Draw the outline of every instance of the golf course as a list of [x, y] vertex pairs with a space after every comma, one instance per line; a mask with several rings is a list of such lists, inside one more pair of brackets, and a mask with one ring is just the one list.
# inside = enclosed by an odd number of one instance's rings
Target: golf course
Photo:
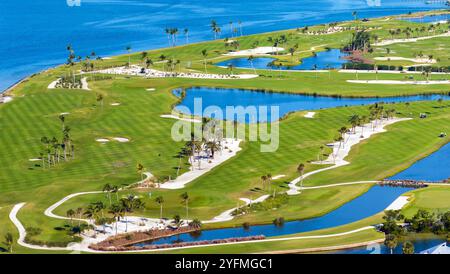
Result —
[[[0, 251], [16, 253], [121, 253], [292, 253], [321, 252], [384, 242], [388, 233], [378, 226], [387, 221], [385, 210], [399, 211], [406, 221], [422, 209], [436, 217], [450, 212], [450, 171], [448, 146], [450, 135], [450, 23], [411, 22], [403, 18], [445, 14], [449, 11], [433, 11], [406, 15], [354, 20], [251, 35], [235, 32], [233, 37], [226, 37], [213, 20], [210, 24], [211, 40], [197, 43], [185, 43], [182, 35], [174, 31], [166, 32], [170, 47], [145, 51], [134, 51], [131, 45], [123, 49], [123, 54], [102, 58], [97, 52], [82, 58], [71, 44], [67, 45], [67, 63], [29, 76], [0, 95], [0, 247]], [[194, 111], [195, 98], [201, 98], [203, 107], [216, 106], [218, 112], [228, 106], [273, 107], [267, 120], [260, 111], [257, 119], [227, 117], [222, 119]], [[189, 133], [185, 141], [174, 138], [175, 126], [201, 131], [213, 130], [213, 137], [195, 138]], [[266, 129], [274, 134], [272, 139], [251, 138]], [[401, 176], [409, 169], [418, 170], [422, 177]], [[262, 146], [276, 142], [274, 151], [264, 152]], [[400, 239], [408, 239], [411, 233], [402, 233]], [[448, 231], [440, 233], [438, 237], [448, 237]], [[274, 119], [278, 107], [281, 115]]]

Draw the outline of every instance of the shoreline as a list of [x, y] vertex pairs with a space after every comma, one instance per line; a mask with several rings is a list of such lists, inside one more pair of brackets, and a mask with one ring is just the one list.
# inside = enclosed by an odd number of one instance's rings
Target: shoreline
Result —
[[[414, 14], [417, 16], [423, 16], [437, 14], [437, 15], [442, 14], [448, 13], [450, 12], [443, 7], [437, 9], [418, 11], [414, 12], [413, 15], [407, 13], [403, 13], [380, 16], [370, 17], [366, 18], [371, 20], [387, 18], [394, 19], [405, 16], [406, 17], [413, 16]], [[64, 64], [62, 58], [61, 64], [44, 69], [35, 71], [28, 75], [16, 81], [8, 87], [2, 90], [0, 88], [0, 95], [7, 94], [15, 89], [19, 85], [23, 82], [34, 76], [48, 71], [56, 68]], [[223, 39], [213, 39], [209, 40], [203, 40], [187, 44], [178, 45], [174, 47], [170, 48], [166, 47], [148, 48], [139, 48], [134, 52], [146, 51], [149, 53], [160, 50], [165, 49], [175, 49], [195, 45], [199, 45], [216, 41], [222, 41]], [[302, 25], [295, 28], [279, 29], [271, 31], [265, 32], [263, 31], [245, 35], [250, 37], [256, 35], [261, 35], [286, 31], [291, 31], [296, 30], [301, 27], [308, 26], [303, 23]], [[119, 56], [124, 56], [128, 54], [113, 55], [120, 50], [116, 50], [105, 54], [106, 58], [113, 58]], [[348, 23], [354, 21], [351, 19], [347, 20], [339, 21], [339, 23], [343, 24]], [[323, 23], [318, 23], [312, 25], [317, 26], [331, 23], [329, 22], [325, 22]]]

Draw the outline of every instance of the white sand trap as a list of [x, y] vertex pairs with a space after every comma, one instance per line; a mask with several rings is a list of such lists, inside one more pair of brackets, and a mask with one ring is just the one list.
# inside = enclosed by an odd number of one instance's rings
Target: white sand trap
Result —
[[215, 167], [221, 164], [231, 158], [235, 156], [241, 149], [239, 145], [242, 140], [235, 140], [231, 138], [226, 138], [222, 143], [223, 150], [216, 152], [215, 159], [208, 158], [201, 154], [200, 165], [200, 170], [198, 167], [198, 159], [194, 162], [191, 160], [193, 164], [191, 170], [179, 176], [174, 180], [165, 183], [160, 185], [160, 188], [167, 189], [180, 189], [185, 187], [185, 185], [191, 182], [199, 177], [203, 175]]
[[371, 84], [380, 84], [401, 85], [406, 85], [404, 84], [411, 85], [427, 85], [446, 84], [450, 84], [450, 80], [446, 80], [420, 81], [410, 81], [390, 80], [348, 80], [346, 81], [350, 83]]
[[38, 158], [37, 158], [33, 158], [28, 160], [31, 162], [35, 162], [43, 160]]
[[122, 104], [118, 103], [112, 103], [109, 105], [114, 106], [118, 106]]
[[314, 118], [314, 117], [316, 113], [314, 112], [308, 112], [303, 116], [306, 118], [310, 118], [308, 119]]
[[159, 117], [163, 118], [167, 118], [179, 120], [188, 122], [197, 123], [201, 123], [201, 121], [196, 119], [186, 118], [179, 117], [175, 115], [162, 115]]
[[130, 141], [129, 139], [121, 137], [115, 137], [112, 139], [122, 143], [125, 143]]
[[7, 103], [12, 101], [14, 99], [10, 96], [3, 96], [5, 97], [0, 97], [0, 103]]
[[287, 176], [283, 174], [281, 175], [277, 175], [271, 178], [274, 180], [276, 180], [284, 177]]
[[408, 202], [409, 197], [407, 196], [401, 196], [399, 197], [384, 210], [399, 210], [403, 208], [409, 201]]
[[96, 139], [96, 141], [102, 143], [106, 143], [110, 141], [110, 140], [103, 138], [98, 138], [100, 139]]
[[[81, 85], [82, 85], [81, 89], [86, 90], [92, 90], [89, 87], [87, 80], [87, 78], [85, 77], [81, 79]], [[56, 86], [61, 79], [60, 78], [50, 83], [47, 88], [50, 89], [55, 89], [56, 87]]]
[[54, 81], [49, 84], [47, 88], [50, 89], [55, 89], [56, 88], [56, 84], [61, 80], [59, 79], [58, 79]]
[[153, 88], [149, 88], [145, 90], [149, 91], [155, 91], [157, 89]]
[[239, 56], [258, 55], [266, 55], [272, 53], [280, 52], [285, 50], [284, 48], [278, 47], [259, 47], [252, 49], [242, 50], [234, 52], [230, 52], [223, 55], [230, 56]]
[[373, 58], [376, 60], [383, 61], [410, 61], [416, 63], [426, 63], [433, 64], [437, 62], [435, 59], [423, 58], [408, 58], [392, 56], [393, 57], [377, 57]]
[[385, 40], [378, 43], [374, 43], [373, 46], [384, 46], [399, 43], [407, 43], [416, 42], [418, 41], [430, 39], [438, 37], [448, 37], [450, 36], [450, 32], [448, 32], [441, 34], [437, 35], [421, 37], [416, 38], [402, 39], [397, 39]]
[[64, 113], [60, 113], [60, 115], [69, 115], [71, 113], [67, 112], [62, 112]]
[[88, 85], [87, 78], [85, 77], [81, 79], [82, 87], [83, 90], [91, 90]]

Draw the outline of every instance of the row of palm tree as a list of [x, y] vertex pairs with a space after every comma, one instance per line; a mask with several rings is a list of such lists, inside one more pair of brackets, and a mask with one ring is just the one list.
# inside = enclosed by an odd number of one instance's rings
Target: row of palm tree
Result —
[[70, 133], [70, 127], [66, 126], [65, 121], [65, 116], [60, 114], [59, 118], [62, 124], [62, 137], [60, 141], [56, 137], [50, 138], [43, 136], [40, 141], [44, 146], [43, 152], [40, 152], [40, 158], [42, 161], [42, 167], [45, 168], [47, 164], [48, 167], [54, 166], [62, 161], [66, 162], [75, 157], [75, 147], [71, 138]]
[[[345, 143], [347, 142], [345, 139], [345, 134], [351, 132], [354, 134], [356, 133], [356, 128], [359, 127], [361, 128], [361, 133], [360, 138], [364, 138], [364, 131], [366, 123], [370, 123], [373, 131], [383, 119], [390, 119], [394, 117], [396, 110], [392, 108], [385, 108], [383, 103], [376, 103], [370, 106], [369, 105], [370, 116], [355, 114], [351, 115], [348, 119], [348, 123], [352, 124], [350, 130], [345, 126], [341, 127], [338, 131], [339, 135], [334, 141], [339, 142], [338, 151], [342, 148], [345, 148]], [[323, 155], [323, 146], [321, 146], [321, 152]]]

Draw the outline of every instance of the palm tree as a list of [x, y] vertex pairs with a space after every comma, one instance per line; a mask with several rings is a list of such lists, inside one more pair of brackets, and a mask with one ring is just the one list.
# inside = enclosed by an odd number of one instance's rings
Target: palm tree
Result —
[[186, 212], [186, 219], [188, 219], [188, 206], [189, 196], [187, 192], [185, 192], [181, 194], [180, 197], [181, 198], [183, 203], [185, 204]]
[[128, 66], [132, 65], [131, 64], [131, 56], [130, 54], [132, 50], [132, 47], [130, 46], [128, 46], [127, 45], [126, 50], [128, 53], [128, 57], [129, 61], [128, 62]]
[[206, 48], [205, 50], [204, 48], [201, 52], [202, 55], [204, 59], [204, 63], [205, 73], [207, 74], [206, 58], [208, 55]]
[[269, 172], [266, 176], [267, 181], [269, 188], [269, 193], [271, 189], [272, 177], [272, 176]]
[[13, 252], [13, 248], [14, 238], [12, 234], [8, 232], [4, 237], [4, 243], [6, 246], [8, 251], [11, 253]]
[[254, 72], [254, 74], [258, 74], [256, 72], [256, 70], [253, 63], [254, 57], [255, 56], [251, 55], [248, 57], [248, 61], [249, 61]]
[[80, 207], [78, 207], [75, 211], [75, 215], [77, 216], [78, 220], [78, 226], [80, 226], [81, 218], [83, 213], [83, 209]]
[[217, 22], [214, 20], [212, 20], [210, 25], [211, 29], [214, 34], [214, 38], [215, 40], [217, 39], [217, 35], [219, 31], [220, 27], [219, 29]]
[[294, 53], [295, 53], [295, 49], [293, 48], [289, 48], [289, 52], [291, 55], [291, 61], [293, 61]]
[[184, 34], [186, 39], [186, 44], [189, 44], [189, 31], [186, 27], [184, 30]]
[[152, 67], [154, 63], [153, 62], [151, 59], [147, 58], [145, 63], [147, 70], [151, 65]]
[[96, 101], [100, 103], [102, 110], [103, 108], [103, 99], [104, 99], [102, 94], [97, 94], [97, 96]]
[[136, 168], [138, 173], [141, 175], [141, 182], [143, 179], [143, 174], [145, 170], [144, 166], [142, 164], [138, 163]]
[[356, 126], [359, 124], [360, 118], [360, 116], [356, 114], [354, 114], [349, 118], [348, 122], [351, 123], [354, 134], [356, 130]]
[[305, 167], [306, 166], [302, 163], [301, 162], [297, 168], [297, 172], [298, 172], [300, 176], [300, 180], [301, 190], [303, 187], [303, 178]]
[[264, 176], [261, 176], [262, 186], [263, 184], [263, 189], [265, 189], [265, 184], [267, 180], [267, 179], [266, 175], [262, 175]]
[[160, 219], [162, 219], [162, 215], [163, 209], [164, 198], [162, 196], [158, 196], [157, 198], [156, 196], [155, 202], [159, 204], [160, 206]]
[[71, 225], [73, 225], [73, 218], [75, 215], [75, 211], [73, 209], [69, 209], [68, 211], [67, 209], [66, 215], [69, 219], [70, 218]]
[[123, 212], [122, 208], [119, 204], [115, 204], [110, 207], [109, 213], [113, 215], [113, 217], [115, 220], [115, 233], [117, 236], [118, 222], [119, 222], [121, 217], [123, 216]]
[[322, 145], [321, 144], [319, 153], [318, 157], [318, 161], [321, 162], [322, 162], [322, 159], [324, 151], [324, 146]]
[[393, 254], [393, 250], [397, 247], [398, 243], [397, 237], [394, 235], [391, 234], [387, 235], [385, 240], [384, 243], [390, 250], [390, 253]]
[[110, 206], [112, 205], [111, 196], [111, 192], [113, 188], [112, 187], [108, 182], [107, 184], [105, 184], [102, 190], [102, 191], [107, 193], [108, 198]]
[[230, 76], [233, 75], [233, 71], [234, 65], [231, 63], [227, 65], [227, 69], [228, 68], [230, 72]]
[[201, 228], [202, 224], [200, 220], [196, 218], [189, 223], [189, 227], [193, 228], [197, 230]]
[[240, 19], [238, 22], [240, 32], [240, 36], [243, 36], [242, 27], [242, 23]]
[[415, 251], [414, 246], [410, 241], [406, 241], [403, 245], [402, 250], [403, 254], [414, 254]]
[[64, 131], [65, 125], [65, 117], [62, 113], [59, 117], [59, 118], [62, 123], [62, 131]]
[[353, 15], [355, 22], [357, 19], [358, 12], [357, 11], [353, 11], [352, 13], [352, 17]]

